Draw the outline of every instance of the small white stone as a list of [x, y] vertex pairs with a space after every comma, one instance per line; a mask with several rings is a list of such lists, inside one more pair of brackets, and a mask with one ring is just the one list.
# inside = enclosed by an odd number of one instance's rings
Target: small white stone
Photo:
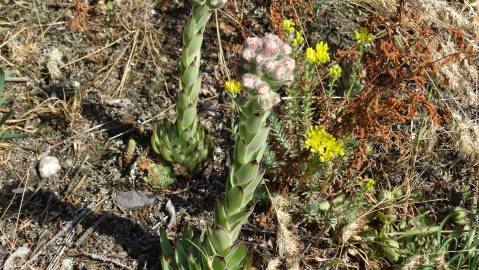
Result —
[[55, 175], [61, 168], [60, 164], [57, 158], [52, 156], [45, 156], [40, 160], [39, 167], [40, 177], [45, 178]]

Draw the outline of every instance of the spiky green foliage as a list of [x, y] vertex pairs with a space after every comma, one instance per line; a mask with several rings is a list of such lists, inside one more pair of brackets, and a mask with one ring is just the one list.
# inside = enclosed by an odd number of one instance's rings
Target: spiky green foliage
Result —
[[160, 154], [166, 161], [183, 165], [192, 171], [200, 162], [206, 159], [211, 143], [202, 126], [198, 124], [197, 113], [197, 106], [199, 94], [201, 88], [200, 63], [204, 29], [211, 16], [213, 9], [222, 7], [225, 3], [225, 0], [210, 0], [206, 1], [195, 1], [192, 8], [191, 15], [186, 24], [183, 34], [183, 51], [180, 63], [180, 87], [176, 109], [176, 119], [173, 124], [166, 120], [161, 124], [154, 128], [151, 140], [152, 147], [155, 152]]
[[269, 121], [271, 132], [274, 138], [280, 145], [284, 151], [286, 155], [294, 155], [296, 151], [291, 146], [290, 139], [288, 135], [285, 131], [283, 127], [284, 125], [282, 120], [278, 118], [278, 117], [275, 113], [271, 113], [269, 117]]
[[202, 240], [192, 240], [192, 235], [188, 229], [173, 249], [165, 235], [161, 238], [163, 254], [162, 265], [164, 270], [169, 269], [219, 269], [223, 270], [250, 269], [251, 263], [247, 255], [247, 249], [245, 245], [236, 243], [242, 226], [247, 220], [253, 209], [249, 206], [254, 196], [256, 190], [263, 177], [264, 171], [259, 168], [264, 153], [267, 147], [267, 140], [270, 130], [267, 124], [268, 117], [273, 106], [279, 102], [279, 95], [273, 91], [278, 89], [292, 73], [294, 66], [287, 58], [288, 53], [279, 49], [285, 44], [276, 36], [270, 34], [261, 40], [257, 38], [247, 40], [245, 50], [250, 50], [244, 60], [252, 64], [255, 57], [267, 55], [272, 64], [268, 70], [264, 70], [261, 63], [256, 63], [249, 66], [250, 72], [243, 79], [243, 86], [248, 89], [247, 96], [240, 104], [240, 113], [238, 125], [238, 133], [235, 139], [234, 161], [229, 174], [224, 198], [216, 202], [214, 213], [214, 224], [208, 228]]
[[[13, 109], [11, 109], [6, 113], [0, 117], [0, 143], [7, 140], [12, 140], [24, 138], [27, 135], [23, 134], [17, 134], [19, 133], [9, 134], [5, 133], [2, 129], [2, 127], [8, 119], [10, 119], [13, 115]], [[0, 68], [0, 108], [6, 103], [8, 98], [9, 98], [10, 94], [4, 91], [5, 78], [5, 74], [2, 68]]]

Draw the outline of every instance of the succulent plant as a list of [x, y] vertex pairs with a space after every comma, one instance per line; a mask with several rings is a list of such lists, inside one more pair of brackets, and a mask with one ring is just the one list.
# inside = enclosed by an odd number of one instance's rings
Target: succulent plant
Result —
[[171, 167], [162, 165], [160, 164], [153, 164], [149, 167], [148, 172], [148, 176], [145, 177], [145, 180], [152, 188], [157, 189], [162, 189], [167, 187], [175, 182], [175, 176], [173, 171]]
[[223, 7], [227, 0], [206, 0], [200, 1], [196, 0], [193, 4], [191, 15], [186, 24], [183, 34], [183, 51], [180, 62], [180, 87], [176, 109], [176, 119], [173, 124], [166, 120], [154, 128], [151, 140], [152, 147], [154, 151], [162, 156], [166, 161], [180, 164], [192, 171], [201, 162], [206, 159], [211, 143], [202, 126], [198, 124], [197, 113], [197, 106], [199, 93], [201, 88], [200, 63], [204, 29], [206, 24], [209, 20], [214, 9]]
[[[245, 245], [236, 243], [242, 226], [247, 220], [253, 210], [250, 205], [257, 187], [262, 180], [264, 174], [259, 165], [267, 146], [267, 138], [269, 134], [267, 119], [273, 106], [280, 102], [280, 97], [275, 91], [282, 85], [292, 82], [291, 76], [294, 68], [294, 60], [288, 57], [290, 50], [284, 49], [286, 45], [276, 35], [268, 34], [263, 39], [255, 38], [247, 39], [242, 55], [250, 73], [246, 73], [243, 77], [243, 87], [248, 90], [246, 98], [241, 103], [239, 126], [235, 144], [234, 159], [226, 185], [225, 197], [217, 201], [214, 211], [214, 224], [208, 228], [202, 240], [193, 240], [191, 231], [187, 231], [173, 249], [164, 233], [161, 238], [163, 254], [162, 265], [163, 269], [219, 269], [224, 270], [249, 269], [251, 264]], [[272, 63], [267, 70], [265, 66], [268, 60]], [[263, 59], [256, 61], [258, 57]]]

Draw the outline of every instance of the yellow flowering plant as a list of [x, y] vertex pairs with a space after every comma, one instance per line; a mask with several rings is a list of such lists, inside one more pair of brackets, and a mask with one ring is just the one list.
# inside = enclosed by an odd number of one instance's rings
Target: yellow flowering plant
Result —
[[320, 41], [320, 42], [316, 44], [314, 49], [310, 47], [306, 49], [305, 57], [308, 63], [313, 64], [324, 64], [330, 61], [329, 48], [328, 44], [324, 41]]
[[291, 46], [292, 44], [293, 48], [298, 48], [304, 41], [303, 35], [303, 31], [296, 31], [293, 40], [291, 42]]
[[342, 67], [335, 63], [331, 65], [331, 66], [329, 69], [329, 74], [331, 78], [328, 85], [328, 90], [327, 88], [326, 94], [331, 98], [334, 92], [334, 89], [333, 89], [336, 82], [340, 77], [342, 73]]
[[227, 93], [228, 93], [234, 97], [235, 96], [240, 92], [241, 92], [242, 88], [241, 84], [239, 81], [235, 80], [228, 80], [230, 81], [226, 81], [224, 86]]
[[292, 20], [288, 19], [285, 19], [283, 22], [283, 30], [289, 35], [293, 34], [296, 30], [295, 29], [295, 24]]
[[374, 35], [371, 33], [365, 28], [360, 28], [354, 31], [354, 37], [358, 45], [362, 46], [371, 42], [374, 40]]
[[293, 51], [293, 59], [298, 49], [298, 48], [302, 45], [304, 41], [304, 37], [303, 36], [304, 34], [302, 30], [297, 30], [295, 27], [296, 25], [294, 21], [290, 19], [285, 19], [283, 22], [283, 30], [287, 33], [288, 37], [288, 42], [294, 50]]
[[374, 35], [365, 28], [360, 28], [354, 31], [354, 37], [357, 43], [358, 50], [358, 54], [355, 59], [352, 68], [352, 72], [349, 84], [345, 92], [345, 97], [349, 98], [354, 96], [362, 90], [364, 86], [361, 82], [361, 78], [365, 76], [364, 69], [363, 65], [362, 65], [361, 61], [365, 52], [369, 49], [371, 43], [374, 39]]
[[345, 153], [343, 143], [341, 140], [337, 140], [320, 125], [316, 125], [311, 127], [307, 135], [306, 141], [304, 142], [304, 146], [309, 149], [311, 153], [318, 154], [321, 161], [324, 162], [330, 161], [332, 159], [339, 156], [343, 156]]

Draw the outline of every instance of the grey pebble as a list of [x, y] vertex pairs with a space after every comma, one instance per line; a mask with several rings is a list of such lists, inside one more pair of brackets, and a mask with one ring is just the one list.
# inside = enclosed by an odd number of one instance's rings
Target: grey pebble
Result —
[[132, 191], [122, 192], [118, 192], [116, 195], [115, 200], [114, 198], [116, 204], [118, 204], [121, 208], [128, 209], [137, 209], [145, 207], [150, 205], [154, 203], [155, 199], [155, 195], [151, 192], [145, 192], [133, 190]]

